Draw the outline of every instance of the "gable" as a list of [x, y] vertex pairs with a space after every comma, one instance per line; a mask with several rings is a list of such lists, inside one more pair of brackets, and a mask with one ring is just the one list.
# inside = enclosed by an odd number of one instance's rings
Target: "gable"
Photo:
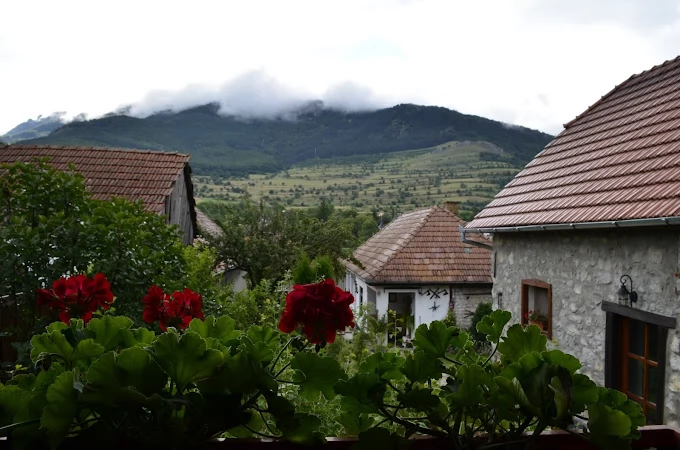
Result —
[[484, 229], [541, 225], [612, 222], [640, 219], [668, 218], [680, 216], [680, 57], [627, 79], [575, 119], [550, 143], [468, 224], [468, 228]]

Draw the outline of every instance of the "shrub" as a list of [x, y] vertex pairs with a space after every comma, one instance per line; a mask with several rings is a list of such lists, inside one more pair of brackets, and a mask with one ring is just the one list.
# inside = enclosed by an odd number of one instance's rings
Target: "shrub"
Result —
[[471, 319], [471, 324], [469, 328], [470, 337], [478, 344], [485, 344], [487, 341], [486, 334], [477, 330], [477, 324], [481, 321], [483, 317], [487, 316], [492, 313], [493, 309], [491, 303], [487, 302], [482, 302], [477, 305], [477, 307]]

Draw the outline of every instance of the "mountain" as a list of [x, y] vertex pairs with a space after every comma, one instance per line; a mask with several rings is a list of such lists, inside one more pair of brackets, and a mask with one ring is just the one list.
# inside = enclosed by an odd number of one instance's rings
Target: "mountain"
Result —
[[525, 165], [551, 140], [551, 136], [541, 132], [439, 107], [404, 104], [369, 112], [345, 112], [324, 108], [321, 102], [312, 102], [286, 118], [272, 119], [249, 119], [218, 114], [219, 104], [209, 104], [177, 112], [161, 112], [142, 119], [125, 115], [109, 115], [99, 119], [67, 123], [46, 136], [22, 142], [28, 144], [78, 145], [120, 147], [184, 152], [192, 155], [192, 166], [197, 174], [220, 175], [237, 175], [260, 172], [274, 172], [298, 162], [314, 159], [393, 152], [431, 147], [450, 141], [487, 141], [502, 149], [506, 156], [511, 154], [518, 165]]
[[0, 141], [8, 143], [37, 138], [46, 136], [66, 123], [63, 119], [65, 113], [58, 112], [46, 117], [40, 116], [35, 120], [30, 119], [18, 125], [5, 134], [0, 136]]

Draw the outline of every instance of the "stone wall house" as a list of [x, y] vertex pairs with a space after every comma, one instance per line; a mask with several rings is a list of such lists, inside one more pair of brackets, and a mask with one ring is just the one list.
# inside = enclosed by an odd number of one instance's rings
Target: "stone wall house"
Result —
[[165, 215], [168, 223], [178, 225], [184, 243], [190, 245], [193, 241], [197, 231], [196, 220], [195, 203], [189, 163], [190, 156], [185, 154], [155, 151], [83, 147], [41, 146], [8, 145], [0, 148], [0, 163], [30, 162], [38, 158], [49, 158], [49, 163], [58, 170], [68, 170], [69, 164], [74, 164], [76, 171], [84, 176], [86, 185], [93, 198], [101, 200], [116, 196], [133, 201], [141, 200], [148, 211]]
[[[453, 308], [459, 327], [469, 326], [470, 316], [480, 301], [491, 301], [491, 253], [489, 249], [461, 242], [459, 227], [465, 224], [457, 215], [457, 204], [447, 202], [447, 208], [437, 206], [404, 214], [395, 219], [355, 250], [352, 261], [344, 261], [347, 270], [344, 288], [353, 293], [355, 299], [354, 308], [360, 308], [366, 304], [372, 314], [381, 317], [391, 310], [396, 312], [397, 318], [412, 316], [415, 327], [445, 318], [449, 310]], [[481, 242], [489, 244], [488, 240], [481, 238]]]
[[649, 423], [680, 425], [680, 332], [677, 327], [677, 318], [680, 313], [680, 284], [675, 276], [680, 261], [680, 62], [679, 58], [631, 77], [608, 93], [575, 119], [525, 167], [464, 230], [467, 238], [478, 233], [493, 233], [494, 306], [512, 311], [514, 321], [528, 322], [524, 315], [531, 310], [540, 310], [548, 317], [545, 332], [555, 346], [578, 357], [583, 364], [581, 371], [600, 383], [622, 391], [642, 405]]

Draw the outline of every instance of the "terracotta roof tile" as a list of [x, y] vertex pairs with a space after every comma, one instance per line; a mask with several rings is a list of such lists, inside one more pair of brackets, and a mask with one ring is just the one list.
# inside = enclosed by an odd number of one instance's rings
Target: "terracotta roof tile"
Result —
[[[407, 213], [397, 218], [355, 250], [354, 256], [363, 266], [363, 268], [345, 260], [345, 265], [367, 282], [376, 283], [425, 284], [430, 283], [491, 283], [491, 251], [486, 249], [462, 243], [460, 239], [459, 226], [466, 223], [455, 215], [442, 207], [436, 206], [431, 208]], [[491, 243], [483, 237], [474, 237], [487, 244]]]
[[86, 185], [93, 194], [93, 198], [102, 200], [114, 196], [121, 196], [133, 201], [142, 200], [148, 210], [159, 213], [164, 210], [165, 199], [172, 191], [175, 182], [188, 163], [190, 156], [185, 154], [151, 151], [87, 147], [35, 146], [11, 145], [0, 148], [0, 163], [29, 162], [36, 158], [49, 157], [51, 165], [60, 170], [66, 170], [69, 163], [73, 163], [77, 171], [84, 175]]
[[472, 228], [503, 227], [653, 218], [680, 215], [680, 57], [649, 70], [631, 77], [606, 95], [576, 118], [523, 169], [467, 227]]

